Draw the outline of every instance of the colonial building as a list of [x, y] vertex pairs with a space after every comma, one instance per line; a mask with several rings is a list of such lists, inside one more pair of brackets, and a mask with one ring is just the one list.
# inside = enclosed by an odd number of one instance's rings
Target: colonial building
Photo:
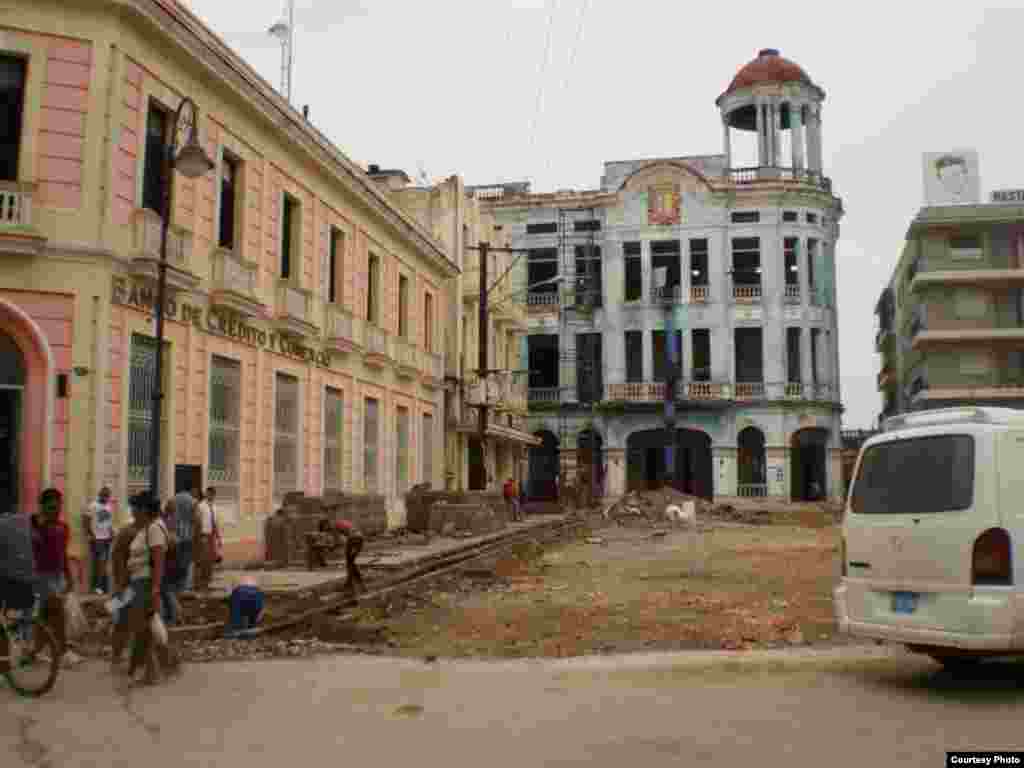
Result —
[[[444, 340], [446, 389], [445, 400], [445, 489], [453, 491], [499, 491], [503, 482], [510, 478], [520, 484], [524, 478], [528, 446], [541, 444], [539, 439], [526, 431], [527, 375], [520, 362], [526, 331], [525, 258], [508, 251], [508, 235], [472, 191], [456, 175], [432, 187], [411, 187], [404, 172], [379, 170], [373, 175], [385, 185], [391, 195], [442, 243], [462, 272], [445, 284]], [[486, 378], [480, 378], [480, 242], [490, 245], [487, 268]], [[480, 433], [480, 405], [488, 405], [485, 432]]]
[[921, 209], [908, 228], [905, 244], [892, 277], [875, 306], [878, 319], [876, 350], [883, 358], [877, 384], [884, 398], [880, 419], [908, 411], [964, 404], [1024, 407], [1024, 209], [1018, 201], [965, 205], [933, 206]]
[[[443, 485], [443, 336], [449, 282], [459, 271], [442, 244], [296, 111], [187, 9], [172, 0], [18, 1], [7, 9], [0, 34], [0, 117], [6, 139], [0, 146], [0, 444], [3, 511], [29, 511], [42, 485], [64, 488], [69, 512], [74, 514], [106, 483], [121, 502], [148, 483], [155, 369], [154, 310], [164, 194], [173, 186], [168, 248], [160, 484], [163, 495], [196, 482], [217, 487], [222, 525], [229, 543], [255, 544], [263, 520], [289, 492], [335, 490], [384, 496], [391, 525], [403, 522], [402, 493], [417, 482]], [[199, 137], [215, 168], [197, 179], [164, 174], [162, 160], [175, 112], [186, 96], [197, 106]]]
[[[834, 263], [842, 206], [823, 167], [821, 112], [825, 94], [800, 67], [768, 48], [740, 70], [717, 101], [723, 132], [723, 153], [607, 162], [599, 188], [538, 194], [507, 184], [479, 190], [516, 247], [529, 249], [527, 282], [530, 329], [523, 367], [529, 369], [530, 428], [543, 444], [531, 451], [528, 487], [533, 498], [551, 497], [557, 484], [587, 487], [598, 498], [661, 484], [668, 473], [680, 488], [705, 496], [838, 497], [842, 490], [838, 346]], [[755, 149], [745, 165], [732, 141], [745, 137]], [[673, 436], [673, 465], [666, 474], [666, 436]], [[672, 404], [674, 429], [665, 429], [666, 400]], [[665, 385], [671, 365], [676, 383], [670, 393]]]

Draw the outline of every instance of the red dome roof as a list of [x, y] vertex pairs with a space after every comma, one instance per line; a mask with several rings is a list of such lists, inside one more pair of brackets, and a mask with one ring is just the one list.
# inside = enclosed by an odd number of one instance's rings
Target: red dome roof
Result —
[[740, 69], [726, 90], [723, 96], [736, 90], [762, 83], [800, 82], [813, 85], [812, 81], [802, 68], [793, 62], [780, 56], [777, 49], [764, 49], [759, 52], [757, 57]]

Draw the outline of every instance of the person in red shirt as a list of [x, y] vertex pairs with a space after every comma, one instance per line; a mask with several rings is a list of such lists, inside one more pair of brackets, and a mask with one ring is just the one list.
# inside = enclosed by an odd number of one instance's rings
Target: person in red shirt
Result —
[[64, 599], [68, 592], [75, 589], [68, 556], [68, 546], [70, 539], [70, 529], [61, 519], [63, 496], [57, 488], [47, 488], [40, 494], [39, 501], [40, 511], [32, 517], [32, 540], [38, 592], [41, 602], [42, 617], [50, 627], [57, 642], [58, 652], [62, 655], [66, 649]]
[[503, 494], [508, 510], [510, 520], [517, 521], [521, 519], [515, 483], [510, 477], [504, 484], [503, 489]]

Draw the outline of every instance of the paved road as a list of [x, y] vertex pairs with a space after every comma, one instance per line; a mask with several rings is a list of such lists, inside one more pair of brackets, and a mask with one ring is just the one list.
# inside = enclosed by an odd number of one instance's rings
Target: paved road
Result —
[[543, 662], [428, 663], [365, 657], [324, 657], [308, 660], [190, 666], [180, 678], [159, 689], [118, 690], [102, 664], [92, 662], [64, 673], [53, 694], [39, 701], [16, 700], [7, 689], [0, 690], [0, 766], [46, 768], [78, 766], [296, 768], [301, 764], [426, 765], [532, 768], [536, 766], [818, 766], [943, 766], [945, 749], [1024, 749], [1024, 665], [996, 665], [972, 681], [952, 679], [925, 660], [877, 649], [846, 649], [832, 653], [680, 654]]

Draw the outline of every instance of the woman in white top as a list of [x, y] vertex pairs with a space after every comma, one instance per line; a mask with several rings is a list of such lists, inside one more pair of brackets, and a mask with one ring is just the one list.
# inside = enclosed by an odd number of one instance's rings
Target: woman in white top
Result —
[[131, 602], [127, 608], [133, 633], [132, 651], [128, 674], [133, 676], [141, 661], [145, 661], [146, 669], [145, 684], [157, 683], [156, 651], [165, 670], [172, 668], [177, 664], [165, 646], [154, 646], [150, 622], [160, 606], [161, 586], [164, 575], [169, 539], [167, 530], [159, 515], [161, 505], [148, 493], [142, 493], [132, 499], [132, 513], [138, 533], [131, 542], [127, 566], [130, 584], [134, 594]]

